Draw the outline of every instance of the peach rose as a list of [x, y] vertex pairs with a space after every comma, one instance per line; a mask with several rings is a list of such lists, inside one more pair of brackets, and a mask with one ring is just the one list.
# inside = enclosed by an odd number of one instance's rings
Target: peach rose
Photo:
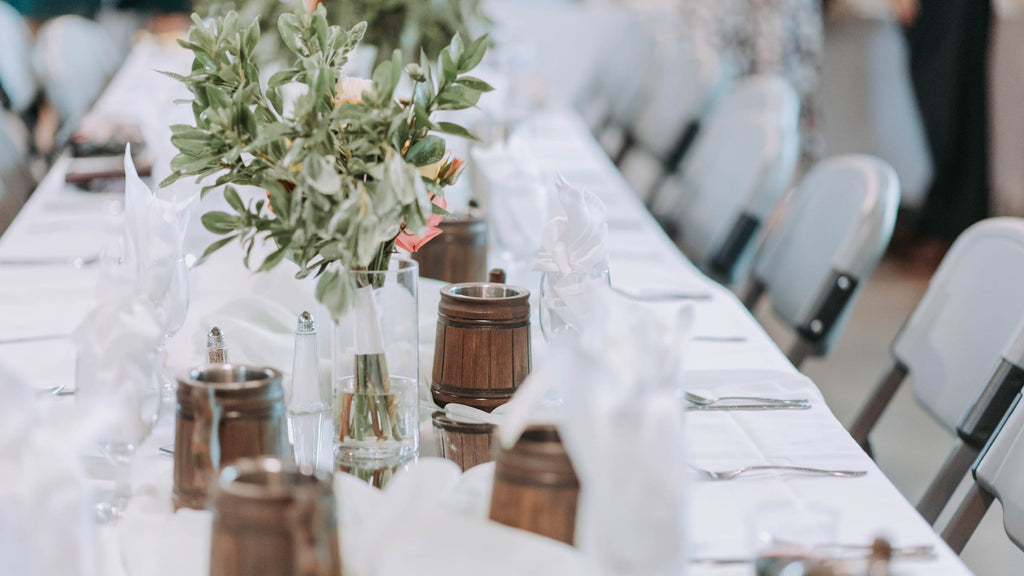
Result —
[[362, 93], [373, 88], [373, 81], [369, 79], [351, 77], [347, 77], [340, 80], [336, 86], [335, 107], [337, 107], [344, 103], [362, 104]]

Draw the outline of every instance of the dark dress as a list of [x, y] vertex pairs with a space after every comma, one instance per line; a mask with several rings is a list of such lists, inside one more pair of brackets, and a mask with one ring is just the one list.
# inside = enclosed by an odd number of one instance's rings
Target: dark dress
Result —
[[987, 55], [991, 9], [989, 0], [922, 0], [919, 15], [906, 32], [910, 56], [911, 76], [934, 164], [934, 177], [921, 211], [918, 227], [921, 236], [951, 241], [968, 226], [989, 216]]

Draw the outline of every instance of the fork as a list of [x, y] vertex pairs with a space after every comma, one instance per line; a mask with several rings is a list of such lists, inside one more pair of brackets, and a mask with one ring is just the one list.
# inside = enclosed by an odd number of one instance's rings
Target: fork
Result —
[[753, 471], [775, 470], [790, 471], [811, 474], [839, 477], [859, 477], [865, 475], [867, 471], [840, 470], [836, 470], [784, 465], [755, 465], [740, 467], [735, 469], [723, 471], [712, 471], [691, 465], [692, 469], [704, 477], [711, 480], [730, 480], [742, 474]]
[[699, 406], [709, 406], [720, 402], [729, 401], [747, 401], [765, 404], [794, 405], [803, 406], [809, 404], [809, 401], [805, 399], [784, 399], [750, 396], [724, 396], [713, 398], [706, 397], [690, 392], [685, 392], [686, 401]]

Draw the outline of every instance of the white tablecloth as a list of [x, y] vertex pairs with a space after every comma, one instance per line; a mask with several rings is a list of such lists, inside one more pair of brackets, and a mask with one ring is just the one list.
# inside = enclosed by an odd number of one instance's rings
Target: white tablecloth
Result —
[[[935, 544], [937, 560], [899, 564], [899, 574], [966, 574], [970, 573], [853, 441], [828, 409], [813, 383], [796, 372], [774, 344], [731, 293], [702, 276], [675, 248], [640, 204], [582, 124], [571, 112], [549, 111], [538, 114], [524, 129], [530, 148], [545, 174], [559, 169], [573, 184], [593, 190], [608, 204], [612, 283], [624, 289], [669, 287], [712, 292], [711, 300], [697, 302], [695, 335], [741, 337], [741, 341], [693, 341], [685, 359], [690, 385], [719, 394], [756, 394], [811, 398], [814, 407], [807, 411], [688, 413], [686, 429], [693, 463], [712, 469], [759, 463], [775, 463], [868, 470], [866, 477], [850, 479], [825, 478], [767, 473], [725, 482], [694, 482], [691, 495], [691, 546], [694, 557], [749, 555], [749, 522], [754, 510], [765, 501], [825, 503], [840, 514], [839, 540], [865, 544], [878, 534], [886, 535], [897, 545]], [[117, 197], [79, 191], [63, 184], [62, 163], [58, 163], [0, 242], [0, 260], [45, 255], [91, 256], [120, 232]], [[96, 269], [64, 266], [18, 267], [0, 264], [0, 341], [9, 337], [67, 333], [89, 309]], [[180, 369], [203, 362], [197, 340], [203, 329], [199, 322], [212, 311], [270, 280], [243, 270], [238, 252], [229, 249], [191, 272], [191, 306], [186, 325], [170, 344], [169, 364]], [[38, 389], [73, 381], [74, 354], [66, 338], [17, 344], [0, 344], [0, 378], [10, 378]], [[140, 90], [149, 62], [174, 63], [182, 60], [146, 45], [138, 48], [98, 108], [110, 110], [132, 107], [142, 120], [172, 116], [159, 101]], [[139, 455], [135, 484], [170, 489], [171, 460], [156, 449], [172, 442], [173, 421], [162, 421]], [[691, 574], [750, 574], [750, 565], [711, 567], [694, 565]], [[537, 286], [532, 274], [509, 278], [509, 282]], [[62, 402], [45, 399], [46, 405], [58, 409]], [[117, 537], [108, 537], [110, 547], [117, 547]]]

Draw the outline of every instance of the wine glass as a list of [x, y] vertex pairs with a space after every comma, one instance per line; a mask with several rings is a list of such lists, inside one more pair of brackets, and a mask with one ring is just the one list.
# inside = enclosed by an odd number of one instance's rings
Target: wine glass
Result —
[[182, 327], [186, 319], [189, 303], [189, 290], [188, 267], [184, 254], [175, 260], [167, 287], [153, 303], [156, 307], [162, 322], [163, 334], [157, 352], [159, 356], [160, 368], [157, 374], [162, 397], [165, 402], [172, 404], [176, 390], [176, 383], [172, 374], [168, 373], [166, 366], [166, 348], [169, 341]]
[[157, 353], [128, 349], [112, 357], [108, 356], [101, 360], [87, 354], [79, 354], [76, 363], [76, 400], [84, 422], [83, 427], [93, 438], [103, 460], [92, 460], [89, 468], [97, 474], [113, 480], [112, 488], [98, 490], [94, 507], [95, 519], [100, 524], [114, 523], [122, 517], [131, 497], [131, 471], [136, 450], [150, 435], [159, 417], [161, 397], [157, 376]]

